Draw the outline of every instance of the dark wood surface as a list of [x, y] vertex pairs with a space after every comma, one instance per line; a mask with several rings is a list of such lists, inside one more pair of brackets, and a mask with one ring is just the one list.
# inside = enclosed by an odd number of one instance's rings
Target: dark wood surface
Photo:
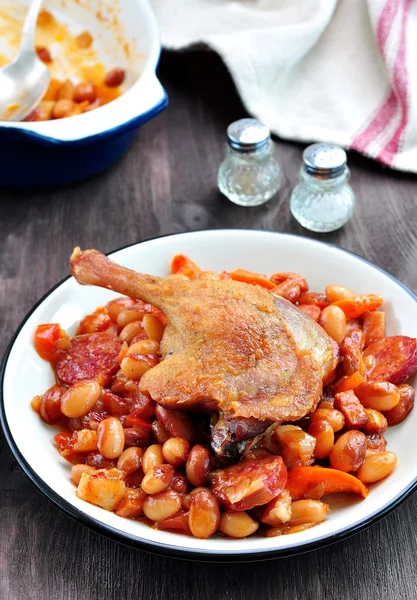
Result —
[[[175, 232], [209, 228], [242, 227], [291, 232], [326, 240], [360, 254], [395, 275], [417, 292], [417, 248], [415, 227], [417, 178], [392, 172], [358, 156], [350, 156], [353, 186], [357, 195], [357, 206], [353, 220], [340, 231], [323, 236], [307, 233], [291, 217], [288, 205], [290, 191], [296, 180], [303, 146], [277, 140], [278, 156], [284, 172], [283, 188], [276, 199], [257, 209], [238, 208], [221, 197], [216, 188], [216, 172], [222, 157], [226, 124], [246, 114], [220, 60], [208, 53], [190, 55], [163, 54], [159, 73], [170, 97], [170, 107], [155, 120], [144, 126], [130, 151], [110, 170], [87, 182], [54, 191], [30, 192], [0, 192], [0, 243], [1, 271], [0, 354], [4, 353], [7, 344], [25, 314], [42, 295], [68, 273], [68, 258], [74, 245], [100, 248], [104, 253], [149, 237]], [[222, 565], [191, 563], [149, 555], [112, 542], [72, 521], [42, 496], [22, 473], [2, 437], [0, 441], [0, 599], [5, 600], [91, 600], [100, 599], [193, 600], [312, 599], [409, 600], [417, 597], [417, 496], [412, 497], [392, 514], [360, 534], [334, 546], [298, 557], [248, 565]]]

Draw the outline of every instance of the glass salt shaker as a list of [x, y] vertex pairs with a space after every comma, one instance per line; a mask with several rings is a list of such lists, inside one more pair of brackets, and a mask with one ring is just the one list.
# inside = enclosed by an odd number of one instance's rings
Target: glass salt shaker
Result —
[[342, 227], [351, 217], [354, 209], [355, 197], [352, 189], [348, 183], [350, 172], [347, 166], [347, 159], [345, 151], [337, 145], [321, 143], [317, 143], [307, 147], [303, 153], [303, 161], [299, 175], [300, 183], [293, 189], [290, 201], [290, 210], [297, 221], [307, 229], [317, 232], [330, 232]]
[[248, 118], [239, 120], [230, 124], [227, 130], [227, 143], [225, 147], [225, 158], [220, 166], [218, 174], [218, 186], [220, 191], [230, 200], [236, 204], [243, 206], [257, 206], [265, 203], [275, 195], [280, 187], [280, 171], [279, 166], [274, 157], [274, 150], [275, 146], [271, 139], [269, 128], [256, 119]]

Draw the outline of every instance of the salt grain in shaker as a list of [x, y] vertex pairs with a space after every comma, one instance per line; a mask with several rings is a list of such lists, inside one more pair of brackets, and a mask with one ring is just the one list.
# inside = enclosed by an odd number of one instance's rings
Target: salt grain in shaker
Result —
[[247, 118], [234, 122], [227, 128], [227, 143], [225, 147], [225, 158], [220, 166], [218, 174], [218, 185], [221, 192], [230, 200], [236, 204], [243, 206], [257, 206], [266, 202], [276, 194], [280, 187], [280, 169], [274, 157], [274, 144], [271, 139], [269, 128], [256, 119]]
[[352, 216], [355, 200], [353, 191], [348, 183], [350, 172], [347, 166], [347, 159], [345, 151], [337, 145], [317, 143], [306, 148], [303, 153], [303, 161], [299, 176], [301, 181], [293, 190], [290, 201], [290, 208], [293, 215], [300, 224], [311, 231], [320, 232], [330, 232], [342, 227]]

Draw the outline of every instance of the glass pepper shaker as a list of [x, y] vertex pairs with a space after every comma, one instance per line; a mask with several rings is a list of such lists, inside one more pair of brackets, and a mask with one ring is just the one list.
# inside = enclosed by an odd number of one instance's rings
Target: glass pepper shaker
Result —
[[239, 120], [230, 124], [227, 130], [227, 143], [225, 147], [225, 157], [219, 168], [218, 177], [218, 186], [220, 191], [230, 200], [236, 204], [243, 206], [257, 206], [266, 202], [274, 196], [280, 187], [280, 168], [273, 155], [275, 146], [271, 139], [269, 128], [256, 119], [248, 118]]
[[303, 161], [299, 175], [300, 183], [293, 189], [290, 201], [290, 210], [297, 221], [307, 229], [317, 232], [330, 232], [342, 227], [351, 217], [354, 209], [355, 197], [352, 189], [348, 183], [350, 172], [347, 166], [347, 159], [345, 151], [337, 145], [321, 143], [317, 143], [307, 147], [303, 153]]

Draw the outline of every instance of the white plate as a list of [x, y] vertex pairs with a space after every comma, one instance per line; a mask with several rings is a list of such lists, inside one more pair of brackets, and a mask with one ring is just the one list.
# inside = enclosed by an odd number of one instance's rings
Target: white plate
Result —
[[[332, 543], [356, 532], [383, 516], [411, 494], [417, 484], [417, 462], [415, 458], [415, 432], [417, 428], [417, 411], [412, 412], [403, 423], [387, 430], [388, 448], [396, 452], [399, 460], [394, 473], [386, 480], [374, 485], [367, 499], [333, 497], [331, 513], [324, 523], [300, 533], [274, 538], [253, 537], [241, 540], [233, 540], [219, 537], [203, 540], [152, 529], [142, 523], [122, 518], [78, 499], [70, 479], [70, 465], [61, 458], [52, 443], [54, 429], [43, 423], [30, 407], [31, 397], [43, 392], [55, 381], [50, 366], [39, 358], [33, 347], [33, 337], [36, 326], [41, 323], [56, 322], [73, 332], [78, 321], [86, 314], [116, 295], [111, 292], [97, 288], [79, 286], [73, 278], [69, 278], [50, 291], [34, 308], [18, 329], [3, 362], [1, 415], [3, 427], [10, 446], [22, 469], [46, 496], [77, 520], [117, 540], [160, 554], [206, 560], [254, 560], [297, 553]], [[390, 275], [357, 256], [329, 245], [300, 237], [276, 233], [244, 230], [215, 230], [172, 235], [140, 243], [120, 250], [111, 255], [114, 260], [128, 267], [157, 275], [167, 275], [173, 254], [185, 253], [207, 270], [230, 270], [241, 267], [258, 272], [270, 274], [277, 271], [296, 271], [306, 276], [312, 290], [320, 291], [329, 283], [339, 283], [355, 290], [358, 294], [377, 293], [384, 297], [388, 335], [399, 334], [417, 337], [417, 298], [402, 284]]]

